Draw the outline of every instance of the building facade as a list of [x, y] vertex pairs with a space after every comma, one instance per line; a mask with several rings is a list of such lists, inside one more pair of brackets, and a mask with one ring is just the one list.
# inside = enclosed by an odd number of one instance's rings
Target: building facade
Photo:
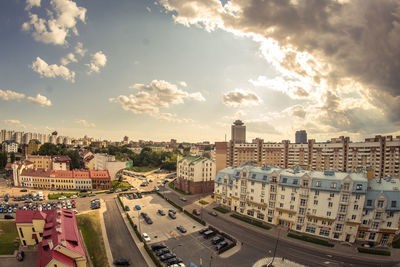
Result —
[[[400, 195], [398, 179], [388, 180], [367, 180], [365, 173], [355, 173], [337, 172], [332, 170], [324, 171], [309, 171], [298, 168], [292, 169], [286, 169], [274, 167], [262, 167], [246, 165], [241, 167], [229, 167], [218, 172], [215, 181], [215, 201], [233, 211], [267, 223], [284, 226], [292, 230], [334, 240], [349, 242], [362, 241], [374, 242], [381, 245], [389, 245], [392, 241], [395, 234], [399, 233], [399, 220], [400, 212], [399, 203]], [[372, 231], [376, 234], [368, 234]]]
[[215, 171], [215, 163], [209, 159], [204, 157], [196, 156], [187, 156], [180, 159], [178, 157], [177, 166], [177, 178], [174, 183], [175, 187], [186, 192], [190, 192], [192, 194], [197, 194], [213, 192], [214, 187]]
[[87, 267], [87, 258], [84, 251], [82, 240], [78, 229], [74, 212], [59, 208], [57, 209], [43, 211], [25, 210], [17, 210], [16, 215], [16, 227], [22, 246], [37, 245], [38, 247], [36, 262], [36, 267], [55, 266], [66, 266]]
[[231, 140], [235, 143], [246, 143], [246, 127], [242, 121], [238, 120], [236, 120], [231, 127]]
[[295, 143], [298, 144], [307, 144], [308, 141], [307, 136], [307, 132], [304, 130], [298, 130], [300, 131], [296, 131], [295, 136]]
[[7, 153], [17, 153], [18, 151], [18, 143], [12, 140], [6, 140], [2, 142], [2, 151], [5, 151]]
[[26, 160], [33, 163], [33, 168], [36, 169], [52, 170], [52, 160], [51, 156], [30, 155], [29, 156], [29, 153], [26, 157]]
[[56, 155], [58, 156], [54, 156], [52, 160], [52, 170], [70, 170], [70, 169], [72, 162], [71, 158], [68, 156], [60, 155]]
[[40, 149], [41, 145], [41, 142], [39, 140], [35, 139], [31, 139], [28, 144], [27, 151], [26, 149], [26, 154], [31, 155], [35, 152], [36, 152]]

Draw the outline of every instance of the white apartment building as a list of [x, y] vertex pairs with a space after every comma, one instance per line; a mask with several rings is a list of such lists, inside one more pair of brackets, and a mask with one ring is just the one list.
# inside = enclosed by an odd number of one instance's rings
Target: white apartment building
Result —
[[18, 151], [18, 143], [12, 140], [6, 140], [2, 142], [2, 150], [8, 153], [17, 153]]
[[178, 158], [177, 163], [177, 178], [175, 182], [175, 187], [187, 192], [194, 194], [213, 192], [215, 175], [216, 173], [215, 166], [215, 162], [207, 158], [198, 156], [187, 156], [182, 158]]
[[[274, 167], [261, 167], [246, 165], [241, 167], [229, 167], [218, 172], [215, 181], [215, 199], [218, 204], [225, 206], [233, 211], [271, 224], [285, 226], [292, 230], [338, 241], [355, 242], [356, 240], [363, 241], [360, 237], [360, 228], [364, 232], [371, 231], [372, 224], [368, 224], [365, 229], [358, 226], [364, 221], [366, 197], [370, 198], [370, 192], [377, 188], [375, 180], [368, 181], [365, 173], [350, 173], [331, 171], [307, 171], [299, 168], [291, 169], [285, 169]], [[390, 244], [395, 233], [398, 233], [399, 212], [398, 204], [391, 202], [396, 199], [400, 202], [400, 192], [393, 189], [390, 192], [386, 186], [382, 188], [378, 188], [376, 192], [382, 192], [387, 199], [382, 205], [388, 207], [396, 204], [396, 210], [391, 216], [390, 222], [391, 232], [381, 227], [389, 222], [385, 221], [376, 230], [388, 234], [383, 245]], [[368, 241], [382, 242], [376, 233], [376, 239]]]

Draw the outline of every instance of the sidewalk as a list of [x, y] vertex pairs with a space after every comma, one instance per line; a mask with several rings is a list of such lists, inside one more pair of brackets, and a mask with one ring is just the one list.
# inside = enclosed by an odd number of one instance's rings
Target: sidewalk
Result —
[[105, 201], [102, 198], [101, 200], [101, 207], [99, 211], [100, 217], [100, 221], [102, 233], [102, 235], [105, 247], [107, 257], [108, 261], [110, 267], [113, 266], [113, 259], [110, 246], [109, 243], [107, 234], [104, 221], [103, 213], [107, 211], [107, 209]]
[[[273, 266], [276, 267], [305, 267], [305, 265], [302, 265], [288, 260], [283, 258], [280, 258], [276, 257], [273, 262]], [[260, 267], [265, 266], [269, 263], [272, 262], [272, 257], [268, 258], [265, 258], [261, 259], [255, 263], [254, 262], [253, 267]]]
[[145, 248], [144, 247], [144, 243], [139, 240], [132, 228], [128, 220], [125, 212], [123, 211], [117, 198], [114, 198], [114, 201], [115, 200], [122, 217], [132, 238], [140, 251], [146, 262], [148, 266], [153, 267], [155, 267], [156, 266], [148, 254]]

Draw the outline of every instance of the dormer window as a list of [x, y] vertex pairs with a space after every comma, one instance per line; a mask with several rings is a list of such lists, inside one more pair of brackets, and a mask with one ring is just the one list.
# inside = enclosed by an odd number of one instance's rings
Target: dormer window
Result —
[[282, 183], [287, 183], [287, 178], [283, 178], [282, 181]]
[[316, 187], [321, 187], [321, 181], [317, 181], [316, 183]]
[[356, 190], [362, 190], [362, 184], [357, 184], [356, 186]]
[[252, 178], [255, 179], [256, 178], [256, 174], [254, 174], [256, 173], [252, 174]]
[[332, 182], [330, 188], [335, 189], [337, 185], [337, 184], [333, 182], [333, 184]]
[[298, 180], [296, 178], [294, 181], [293, 179], [293, 184], [296, 185], [298, 184]]

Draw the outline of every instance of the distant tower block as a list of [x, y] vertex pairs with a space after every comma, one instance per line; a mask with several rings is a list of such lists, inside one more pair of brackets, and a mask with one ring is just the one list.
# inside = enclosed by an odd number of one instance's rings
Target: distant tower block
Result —
[[295, 136], [295, 143], [298, 144], [306, 144], [307, 142], [307, 132], [304, 130], [298, 130], [300, 131], [296, 131]]
[[246, 141], [246, 127], [242, 121], [240, 120], [236, 120], [231, 127], [231, 140], [235, 143], [245, 143]]

